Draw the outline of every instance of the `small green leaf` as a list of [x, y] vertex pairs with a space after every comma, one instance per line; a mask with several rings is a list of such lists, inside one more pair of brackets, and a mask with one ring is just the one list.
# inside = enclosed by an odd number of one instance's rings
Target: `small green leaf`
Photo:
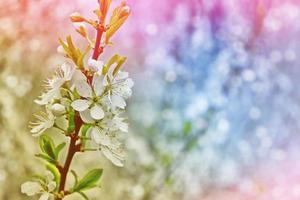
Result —
[[98, 182], [100, 179], [102, 175], [103, 171], [102, 169], [94, 169], [87, 173], [76, 185], [72, 190], [76, 192], [81, 191], [89, 189], [96, 187]]
[[40, 153], [42, 154], [36, 154], [35, 156], [39, 158], [41, 158], [50, 163], [56, 164], [56, 160], [55, 160], [46, 154]]
[[71, 110], [68, 115], [68, 120], [69, 122], [67, 130], [69, 134], [70, 133], [73, 132], [75, 129], [75, 112], [72, 110]]
[[54, 142], [51, 137], [50, 137], [46, 135], [42, 135], [39, 140], [39, 144], [42, 151], [43, 152], [53, 159], [56, 160], [57, 158], [55, 154], [55, 147]]
[[47, 169], [54, 175], [56, 184], [56, 189], [57, 189], [60, 183], [61, 176], [59, 171], [56, 166], [52, 164], [48, 164], [47, 166], [46, 164], [46, 169]]
[[58, 158], [60, 151], [65, 147], [66, 143], [64, 142], [60, 144], [55, 148], [55, 152], [56, 158]]
[[87, 138], [87, 132], [91, 126], [92, 125], [90, 125], [84, 124], [86, 125], [82, 125], [80, 129], [81, 137], [81, 142], [83, 150], [85, 148], [86, 140], [85, 138]]
[[78, 191], [78, 192], [85, 200], [89, 200], [88, 196], [86, 194], [82, 192]]

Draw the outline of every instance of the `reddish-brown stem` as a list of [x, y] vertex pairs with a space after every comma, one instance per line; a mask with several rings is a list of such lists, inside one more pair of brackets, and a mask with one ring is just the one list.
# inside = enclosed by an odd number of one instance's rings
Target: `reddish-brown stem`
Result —
[[[79, 138], [79, 134], [80, 128], [83, 122], [82, 121], [80, 117], [78, 112], [76, 112], [75, 119], [75, 128], [74, 132], [70, 135], [70, 142], [66, 160], [64, 166], [58, 168], [60, 172], [61, 176], [61, 178], [59, 188], [59, 193], [65, 194], [65, 186], [68, 172], [70, 168], [71, 163], [75, 154], [81, 150], [81, 145], [76, 143]], [[63, 198], [59, 197], [58, 196], [57, 200], [61, 200]]]
[[100, 48], [101, 40], [104, 30], [104, 27], [103, 26], [99, 24], [99, 27], [97, 29], [96, 41], [95, 43], [94, 50], [92, 58], [95, 60], [97, 60], [100, 54], [102, 53], [103, 49], [101, 46]]

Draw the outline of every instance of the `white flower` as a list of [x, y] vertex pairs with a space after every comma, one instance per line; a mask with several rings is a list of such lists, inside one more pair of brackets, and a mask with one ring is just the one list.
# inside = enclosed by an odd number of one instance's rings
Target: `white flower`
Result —
[[56, 182], [52, 180], [54, 179], [54, 177], [52, 173], [48, 171], [47, 172], [47, 173], [45, 182], [42, 183], [41, 181], [37, 182], [30, 181], [26, 182], [21, 185], [21, 192], [27, 194], [25, 195], [32, 196], [37, 194], [41, 194], [39, 200], [48, 200], [53, 198], [53, 194], [50, 193], [55, 190], [56, 186]]
[[30, 126], [31, 128], [31, 132], [33, 136], [38, 136], [42, 134], [43, 132], [52, 127], [53, 127], [54, 123], [55, 123], [55, 119], [56, 119], [52, 112], [51, 113], [48, 109], [45, 114], [42, 111], [40, 115], [35, 115], [38, 121], [36, 122], [31, 122]]
[[75, 71], [75, 67], [71, 64], [67, 62], [66, 62], [57, 70], [56, 75], [53, 79], [48, 79], [46, 82], [46, 87], [48, 90], [47, 92], [42, 94], [38, 100], [35, 100], [36, 103], [41, 105], [45, 105], [53, 99], [60, 98], [60, 88], [66, 81], [70, 81]]
[[90, 112], [86, 111], [80, 113], [82, 120], [86, 123], [90, 123], [94, 125], [89, 129], [87, 133], [96, 144], [99, 145], [99, 149], [105, 157], [111, 161], [115, 165], [121, 167], [124, 165], [123, 163], [125, 159], [124, 150], [121, 143], [118, 138], [121, 134], [121, 132], [128, 132], [128, 123], [124, 122], [124, 118], [120, 117], [121, 112], [117, 113], [107, 112], [104, 118], [100, 120], [95, 120], [90, 116]]
[[134, 83], [132, 79], [128, 78], [128, 72], [118, 71], [114, 76], [113, 71], [114, 73], [114, 68], [111, 68], [107, 74], [106, 75], [103, 81], [103, 85], [107, 87], [108, 89], [108, 98], [113, 108], [117, 107], [123, 109], [127, 106], [126, 105], [125, 99], [127, 99], [131, 96], [132, 92], [131, 88], [133, 87]]
[[107, 159], [111, 161], [114, 165], [121, 167], [123, 167], [125, 158], [124, 151], [120, 142], [116, 137], [116, 136], [111, 134], [110, 132], [109, 135], [106, 131], [95, 126], [96, 127], [91, 127], [88, 131], [88, 135], [90, 135], [92, 139], [95, 143], [99, 145], [99, 149]]
[[75, 100], [71, 105], [75, 110], [80, 112], [84, 112], [87, 110], [89, 111], [92, 118], [96, 120], [99, 120], [103, 118], [105, 114], [102, 108], [101, 101], [101, 96], [104, 90], [102, 83], [102, 78], [100, 75], [96, 74], [93, 76], [92, 87], [85, 81], [80, 81], [76, 82], [76, 87], [77, 91], [82, 98], [82, 99]]

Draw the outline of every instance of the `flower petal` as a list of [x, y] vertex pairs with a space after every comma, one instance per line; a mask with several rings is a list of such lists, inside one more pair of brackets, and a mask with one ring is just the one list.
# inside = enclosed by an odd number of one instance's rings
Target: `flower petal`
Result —
[[47, 180], [47, 182], [49, 182], [53, 180], [55, 178], [51, 171], [47, 170], [45, 174], [45, 176]]
[[125, 100], [121, 97], [117, 95], [113, 94], [112, 96], [111, 94], [111, 101], [114, 106], [124, 109], [126, 105], [126, 104]]
[[50, 196], [50, 193], [46, 192], [47, 193], [43, 193], [39, 199], [40, 200], [48, 200]]
[[96, 127], [95, 127], [88, 129], [88, 134], [96, 144], [107, 146], [110, 146], [111, 142], [109, 136], [105, 134], [105, 131], [100, 129]]
[[109, 84], [108, 80], [108, 78], [109, 80], [108, 75], [105, 75], [103, 79], [102, 83], [104, 86], [108, 86]]
[[123, 157], [120, 155], [118, 155], [113, 152], [112, 151], [112, 150], [105, 146], [101, 147], [101, 150], [105, 157], [110, 160], [113, 164], [119, 167], [123, 167], [124, 165], [123, 161], [124, 161]]
[[40, 132], [45, 128], [43, 124], [39, 124], [39, 125], [33, 127], [30, 131], [31, 133], [35, 134]]
[[115, 79], [116, 80], [122, 80], [128, 78], [129, 74], [128, 72], [119, 71], [116, 76]]
[[132, 79], [131, 78], [127, 78], [129, 79], [126, 79], [125, 83], [127, 87], [132, 88], [134, 85], [134, 83]]
[[73, 90], [76, 83], [76, 82], [81, 81], [86, 81], [87, 79], [85, 75], [79, 70], [75, 70], [75, 72], [73, 74], [72, 78], [70, 82], [71, 88], [69, 88]]
[[21, 192], [27, 194], [28, 196], [32, 196], [38, 193], [42, 190], [42, 188], [40, 184], [36, 182], [29, 181], [24, 183], [21, 186]]
[[78, 92], [80, 96], [85, 97], [92, 97], [92, 89], [90, 85], [85, 81], [82, 80], [80, 81], [75, 82], [76, 87], [77, 91]]
[[83, 121], [83, 122], [88, 123], [94, 123], [94, 119], [92, 118], [90, 114], [90, 110], [86, 109], [88, 110], [83, 111], [79, 113], [81, 118]]
[[105, 115], [103, 110], [100, 105], [96, 105], [98, 104], [94, 105], [91, 109], [91, 114], [92, 118], [97, 119], [95, 120], [99, 120], [105, 117], [103, 116]]
[[62, 85], [63, 85], [65, 81], [64, 79], [60, 77], [57, 77], [53, 79], [48, 82], [50, 87], [53, 89], [58, 90], [59, 90]]
[[99, 96], [103, 93], [104, 89], [103, 80], [103, 76], [101, 76], [97, 74], [95, 74], [93, 78], [93, 88], [96, 95]]
[[70, 63], [67, 62], [65, 63], [61, 66], [62, 73], [63, 71], [64, 80], [67, 81], [71, 80], [72, 77], [75, 70], [74, 66]]
[[53, 89], [49, 90], [48, 92], [44, 93], [39, 97], [41, 98], [34, 101], [34, 102], [38, 104], [39, 105], [45, 105], [49, 103], [52, 99], [59, 98], [60, 96], [59, 90]]
[[88, 131], [88, 135], [89, 133], [92, 139], [95, 143], [100, 144], [101, 142], [101, 134], [98, 128], [94, 127], [90, 128]]
[[56, 188], [56, 182], [55, 181], [51, 181], [51, 183], [50, 181], [48, 185], [47, 188], [48, 186], [48, 191], [51, 192], [55, 190]]
[[120, 130], [124, 132], [128, 132], [128, 123], [123, 122], [121, 121], [118, 125]]
[[88, 108], [90, 104], [91, 103], [87, 100], [80, 99], [78, 100], [74, 100], [76, 101], [72, 102], [71, 106], [77, 111], [83, 111], [87, 109], [88, 109]]

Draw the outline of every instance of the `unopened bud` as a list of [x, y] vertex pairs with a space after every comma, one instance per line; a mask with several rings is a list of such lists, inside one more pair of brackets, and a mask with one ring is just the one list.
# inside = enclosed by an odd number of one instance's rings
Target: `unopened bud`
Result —
[[101, 71], [104, 65], [105, 64], [101, 61], [96, 60], [92, 58], [89, 58], [88, 63], [88, 68], [92, 71], [96, 72]]
[[130, 7], [129, 6], [125, 6], [122, 8], [122, 12], [129, 13], [130, 11]]
[[79, 13], [77, 12], [73, 13], [70, 15], [70, 17], [71, 21], [74, 22], [83, 22], [87, 20]]
[[56, 103], [52, 105], [51, 108], [52, 113], [56, 116], [58, 116], [62, 115], [65, 111], [65, 107], [62, 105], [58, 103]]
[[62, 45], [59, 45], [57, 48], [57, 52], [61, 54], [65, 54], [65, 51]]
[[126, 5], [127, 6], [123, 6], [121, 9], [121, 11], [119, 17], [120, 18], [121, 18], [128, 15], [129, 14], [131, 9], [130, 8], [130, 7]]

